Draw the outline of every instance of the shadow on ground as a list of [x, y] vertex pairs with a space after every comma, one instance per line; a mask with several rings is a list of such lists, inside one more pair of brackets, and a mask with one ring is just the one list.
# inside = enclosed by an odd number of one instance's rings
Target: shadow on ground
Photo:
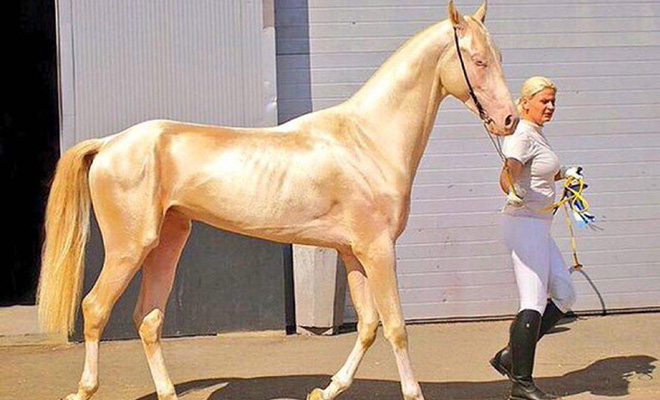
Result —
[[[628, 387], [631, 379], [652, 379], [656, 358], [644, 355], [606, 358], [595, 362], [585, 368], [570, 372], [562, 376], [541, 378], [536, 380], [538, 385], [550, 392], [566, 396], [584, 393], [613, 397], [629, 395]], [[210, 390], [208, 397], [197, 397], [206, 400], [272, 400], [276, 399], [303, 400], [314, 387], [325, 387], [329, 382], [331, 376], [321, 375], [299, 375], [301, 376], [261, 377], [248, 379], [224, 378], [190, 381], [176, 385], [177, 392], [185, 399], [187, 394], [201, 391]], [[510, 382], [503, 380], [480, 382], [421, 382], [423, 393], [427, 399], [439, 398], [457, 400], [462, 399], [479, 400], [502, 399], [506, 397], [510, 388]], [[350, 389], [341, 396], [341, 400], [401, 400], [399, 382], [382, 380], [356, 379]], [[153, 393], [134, 400], [157, 400], [157, 394]]]

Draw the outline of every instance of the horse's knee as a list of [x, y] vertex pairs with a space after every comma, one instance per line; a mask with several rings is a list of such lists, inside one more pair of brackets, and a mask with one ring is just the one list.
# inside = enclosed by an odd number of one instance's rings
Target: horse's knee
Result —
[[360, 321], [358, 324], [358, 333], [359, 339], [361, 343], [364, 347], [370, 347], [373, 343], [375, 341], [378, 328], [378, 320], [374, 321]]
[[141, 338], [146, 344], [152, 344], [158, 341], [159, 339], [164, 319], [164, 315], [162, 311], [155, 309], [145, 316], [139, 326], [138, 331]]
[[398, 349], [407, 347], [407, 333], [403, 321], [398, 321], [384, 326], [384, 335], [386, 339], [390, 342], [393, 347]]

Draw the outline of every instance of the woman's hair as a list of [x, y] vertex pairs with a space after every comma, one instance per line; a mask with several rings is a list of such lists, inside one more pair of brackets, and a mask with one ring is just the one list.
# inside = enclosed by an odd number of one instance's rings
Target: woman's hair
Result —
[[545, 77], [539, 76], [535, 76], [526, 80], [522, 85], [521, 90], [520, 97], [516, 100], [516, 104], [519, 115], [523, 113], [522, 104], [523, 99], [529, 99], [538, 93], [545, 89], [551, 89], [556, 92], [557, 88], [555, 84], [549, 79]]

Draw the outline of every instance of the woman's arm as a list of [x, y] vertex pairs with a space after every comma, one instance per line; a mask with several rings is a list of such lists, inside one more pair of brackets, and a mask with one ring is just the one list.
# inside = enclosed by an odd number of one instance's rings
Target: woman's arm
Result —
[[523, 164], [518, 160], [514, 158], [507, 158], [503, 167], [501, 171], [499, 180], [501, 189], [502, 189], [506, 195], [510, 192], [511, 185], [517, 183], [522, 173], [523, 169]]

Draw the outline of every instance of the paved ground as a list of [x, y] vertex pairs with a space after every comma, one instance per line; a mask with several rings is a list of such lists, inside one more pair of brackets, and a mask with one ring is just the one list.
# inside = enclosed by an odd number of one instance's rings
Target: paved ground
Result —
[[[339, 368], [354, 342], [356, 333], [349, 333], [331, 337], [316, 337], [269, 335], [203, 337], [165, 340], [163, 349], [181, 400], [248, 400], [303, 399], [313, 387], [326, 385], [331, 375]], [[563, 395], [569, 400], [600, 399], [660, 400], [660, 374], [656, 368], [660, 357], [660, 313], [640, 314], [585, 318], [562, 324], [542, 340], [538, 353], [536, 372], [538, 386]], [[487, 364], [487, 360], [505, 342], [509, 321], [493, 322], [417, 325], [409, 327], [413, 364], [427, 400], [462, 399], [479, 400], [506, 399], [509, 384]], [[67, 394], [76, 387], [83, 361], [84, 347], [80, 344], [67, 345], [27, 344], [30, 340], [4, 336], [0, 343], [0, 399], [51, 400]], [[104, 342], [101, 351], [101, 386], [94, 400], [157, 400], [140, 343], [136, 341]], [[341, 399], [401, 400], [396, 370], [388, 343], [380, 336], [363, 362], [353, 387]]]

